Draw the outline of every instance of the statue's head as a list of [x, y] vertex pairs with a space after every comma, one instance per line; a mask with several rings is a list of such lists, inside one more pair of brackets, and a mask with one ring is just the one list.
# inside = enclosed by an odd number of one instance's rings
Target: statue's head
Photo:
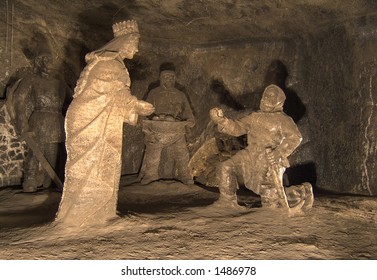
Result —
[[107, 43], [107, 48], [110, 48], [118, 52], [123, 59], [125, 58], [132, 59], [134, 55], [138, 52], [138, 48], [139, 40], [140, 36], [137, 22], [134, 20], [127, 20], [129, 21], [124, 21], [113, 24], [112, 28], [115, 37], [108, 45]]
[[53, 64], [53, 57], [49, 49], [41, 49], [37, 54], [34, 59], [34, 73], [35, 73], [43, 77], [46, 77], [51, 73]]
[[161, 85], [165, 88], [173, 88], [175, 85], [175, 72], [171, 70], [162, 70], [160, 74], [160, 81]]
[[275, 112], [282, 111], [283, 109], [284, 102], [286, 98], [285, 94], [281, 88], [275, 85], [269, 85], [264, 90], [260, 104], [260, 109], [264, 112]]

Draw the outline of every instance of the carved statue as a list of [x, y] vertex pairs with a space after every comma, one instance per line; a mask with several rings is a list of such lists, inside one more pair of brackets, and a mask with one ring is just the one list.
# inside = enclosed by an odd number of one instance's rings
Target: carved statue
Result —
[[62, 187], [61, 182], [54, 171], [56, 164], [59, 148], [59, 143], [64, 142], [64, 118], [62, 114], [63, 105], [68, 95], [68, 87], [61, 81], [51, 76], [53, 58], [47, 46], [41, 47], [34, 60], [33, 73], [16, 82], [11, 91], [7, 101], [7, 107], [14, 126], [21, 139], [25, 140], [29, 149], [24, 164], [24, 172], [22, 188], [24, 192], [34, 192], [43, 185], [46, 189], [51, 183], [51, 178], [57, 183], [58, 187]]
[[312, 188], [309, 183], [285, 189], [283, 188], [282, 177], [285, 170], [289, 165], [287, 157], [296, 149], [302, 140], [302, 136], [293, 120], [282, 111], [285, 98], [284, 92], [277, 85], [271, 85], [265, 88], [260, 105], [260, 111], [254, 112], [238, 120], [231, 120], [225, 117], [221, 109], [216, 108], [210, 109], [210, 117], [218, 126], [219, 131], [236, 137], [247, 134], [247, 138], [248, 146], [231, 157], [231, 158], [220, 163], [217, 171], [219, 179], [220, 198], [218, 203], [224, 203], [229, 206], [238, 207], [236, 193], [238, 187], [237, 178], [241, 179], [242, 183], [249, 189], [261, 196], [262, 206], [266, 207], [290, 207], [288, 200], [293, 201], [299, 208], [303, 207], [308, 208], [312, 207], [313, 199]]
[[112, 218], [116, 217], [116, 210], [121, 168], [122, 132], [123, 122], [136, 126], [138, 115], [146, 116], [154, 112], [154, 107], [149, 103], [142, 101], [131, 95], [130, 88], [131, 81], [123, 60], [126, 58], [131, 59], [138, 50], [139, 36], [138, 26], [136, 21], [131, 20], [113, 24], [114, 39], [99, 49], [87, 54], [85, 58], [87, 63], [79, 78], [74, 94], [74, 98], [67, 112], [66, 121], [66, 136], [67, 158], [64, 189], [56, 220], [75, 227], [96, 224], [102, 224]]
[[150, 91], [146, 100], [154, 105], [156, 110], [151, 119], [143, 121], [143, 130], [145, 134], [146, 148], [141, 177], [142, 177], [141, 184], [148, 184], [162, 178], [159, 172], [159, 168], [161, 161], [161, 154], [163, 150], [167, 151], [169, 159], [174, 161], [172, 165], [171, 171], [168, 179], [177, 179], [185, 184], [193, 184], [193, 180], [188, 167], [189, 157], [185, 135], [185, 130], [186, 126], [193, 127], [195, 123], [194, 117], [189, 103], [184, 93], [175, 88], [175, 71], [165, 70], [160, 73], [160, 86]]

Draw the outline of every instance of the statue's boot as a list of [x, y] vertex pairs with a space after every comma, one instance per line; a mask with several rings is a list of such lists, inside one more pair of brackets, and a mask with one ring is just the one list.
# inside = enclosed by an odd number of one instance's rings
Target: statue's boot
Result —
[[218, 200], [213, 204], [214, 206], [218, 205], [222, 207], [232, 208], [239, 210], [245, 210], [247, 207], [240, 206], [237, 202], [237, 194], [236, 196], [237, 188], [237, 182], [233, 174], [232, 166], [225, 163], [220, 167], [219, 172], [220, 175], [219, 180], [219, 185], [220, 195]]
[[193, 177], [187, 176], [183, 177], [179, 177], [178, 180], [184, 184], [187, 185], [192, 185], [194, 184], [194, 180], [191, 178]]
[[29, 193], [36, 192], [38, 188], [38, 185], [36, 180], [30, 179], [26, 181], [25, 181], [22, 186], [23, 188], [23, 192]]
[[216, 201], [210, 206], [214, 207], [218, 207], [224, 209], [232, 209], [242, 211], [247, 210], [247, 208], [238, 204], [237, 200], [237, 196], [234, 194], [235, 195], [220, 194], [220, 195], [217, 201]]
[[30, 150], [25, 160], [24, 167], [24, 177], [22, 186], [23, 188], [23, 192], [31, 193], [32, 192], [36, 192], [38, 188], [39, 187], [43, 184], [44, 174], [44, 170], [41, 168], [37, 159], [33, 154], [32, 150]]
[[159, 176], [155, 174], [146, 174], [141, 181], [142, 186], [143, 185], [146, 185], [153, 182], [158, 180], [159, 178]]
[[302, 204], [302, 209], [308, 209], [312, 208], [314, 202], [314, 198], [312, 186], [310, 183], [306, 182], [299, 185], [292, 186], [285, 189], [286, 191], [287, 197], [289, 202], [292, 207], [298, 205], [298, 204]]
[[145, 173], [141, 181], [141, 183], [142, 185], [146, 185], [154, 181], [160, 180], [158, 172], [159, 162], [159, 161], [157, 162], [147, 162], [146, 164], [147, 170], [146, 168]]

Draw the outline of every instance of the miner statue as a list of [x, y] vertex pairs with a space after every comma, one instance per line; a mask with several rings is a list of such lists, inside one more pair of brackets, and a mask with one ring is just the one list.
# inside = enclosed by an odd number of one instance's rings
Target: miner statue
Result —
[[252, 113], [238, 120], [232, 120], [225, 117], [223, 111], [217, 107], [210, 110], [210, 117], [218, 126], [220, 132], [235, 136], [247, 135], [247, 147], [219, 164], [217, 171], [219, 182], [220, 197], [216, 204], [238, 208], [236, 192], [239, 180], [249, 189], [261, 196], [262, 206], [275, 208], [280, 207], [291, 209], [294, 205], [295, 209], [310, 208], [313, 202], [312, 186], [308, 183], [288, 188], [283, 187], [282, 176], [289, 164], [287, 157], [299, 146], [302, 139], [301, 134], [293, 120], [283, 112], [283, 106], [285, 99], [285, 93], [277, 85], [270, 85], [265, 88], [260, 104], [260, 110]]
[[[175, 179], [185, 184], [193, 184], [194, 182], [188, 165], [189, 161], [189, 154], [186, 139], [186, 128], [194, 127], [195, 121], [191, 107], [186, 95], [175, 87], [176, 76], [174, 70], [163, 70], [160, 74], [160, 86], [151, 90], [148, 95], [146, 101], [154, 105], [155, 111], [153, 115], [148, 119], [143, 121], [143, 129], [145, 136], [146, 147], [143, 164], [141, 172], [141, 184], [147, 184], [160, 179]], [[167, 168], [161, 172], [162, 156], [163, 151], [167, 154], [167, 161], [171, 161]]]

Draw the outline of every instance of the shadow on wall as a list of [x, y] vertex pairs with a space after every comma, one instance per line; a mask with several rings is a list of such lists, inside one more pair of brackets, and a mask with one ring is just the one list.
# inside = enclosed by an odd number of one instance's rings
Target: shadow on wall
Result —
[[[70, 85], [75, 85], [81, 70], [86, 66], [85, 57], [86, 54], [95, 50], [101, 47], [113, 39], [114, 37], [112, 29], [112, 24], [122, 21], [132, 19], [130, 15], [131, 13], [128, 9], [132, 9], [135, 5], [134, 1], [129, 1], [129, 3], [121, 7], [112, 3], [107, 3], [95, 8], [90, 8], [79, 14], [78, 18], [80, 29], [75, 37], [69, 39], [68, 43], [65, 47], [65, 56], [68, 60], [71, 59], [71, 65], [67, 65], [66, 70], [70, 70], [71, 73], [65, 71], [65, 75]], [[72, 83], [72, 75], [74, 72], [75, 78]], [[134, 78], [131, 72], [130, 74], [131, 78]], [[136, 67], [131, 67], [130, 70]]]
[[316, 186], [317, 176], [316, 167], [314, 162], [308, 162], [306, 163], [300, 164], [289, 167], [286, 171], [285, 174], [288, 178], [288, 182], [287, 182], [289, 186], [303, 184], [301, 183], [308, 182], [312, 184], [313, 188]]
[[138, 52], [131, 60], [127, 59], [124, 61], [129, 73], [131, 81], [133, 81], [133, 82], [137, 80], [141, 81], [145, 80], [150, 76], [152, 75], [151, 71], [151, 67], [150, 63], [147, 59], [143, 57], [138, 55]]
[[217, 79], [212, 81], [211, 86], [211, 90], [218, 95], [218, 99], [220, 104], [224, 105], [234, 110], [239, 111], [245, 109], [244, 105], [243, 105], [236, 100], [226, 88], [223, 81]]
[[42, 31], [34, 31], [32, 36], [24, 39], [20, 39], [20, 44], [22, 51], [26, 58], [30, 61], [29, 65], [23, 67], [18, 68], [11, 76], [8, 81], [6, 85], [4, 94], [4, 98], [6, 98], [6, 92], [9, 87], [15, 84], [15, 82], [19, 80], [32, 73], [33, 71], [32, 67], [29, 66], [33, 65], [33, 61], [39, 52], [41, 45], [45, 49], [51, 53], [51, 49], [45, 46], [49, 46], [48, 40], [45, 36]]
[[91, 51], [92, 51], [101, 47], [106, 43], [113, 39], [112, 24], [120, 21], [127, 20], [131, 19], [130, 14], [125, 7], [120, 7], [112, 3], [107, 3], [97, 7], [88, 9], [83, 12], [79, 15], [79, 20], [81, 28], [81, 32], [84, 37], [82, 41], [86, 43], [86, 47]]
[[90, 8], [79, 14], [78, 20], [80, 29], [70, 38], [64, 48], [64, 64], [61, 68], [60, 71], [66, 81], [71, 88], [75, 87], [78, 78], [82, 70], [86, 66], [85, 57], [86, 54], [101, 47], [106, 43], [113, 39], [112, 24], [118, 21], [130, 18], [127, 10], [120, 8], [116, 5], [110, 3], [108, 4], [104, 4], [98, 7]]

